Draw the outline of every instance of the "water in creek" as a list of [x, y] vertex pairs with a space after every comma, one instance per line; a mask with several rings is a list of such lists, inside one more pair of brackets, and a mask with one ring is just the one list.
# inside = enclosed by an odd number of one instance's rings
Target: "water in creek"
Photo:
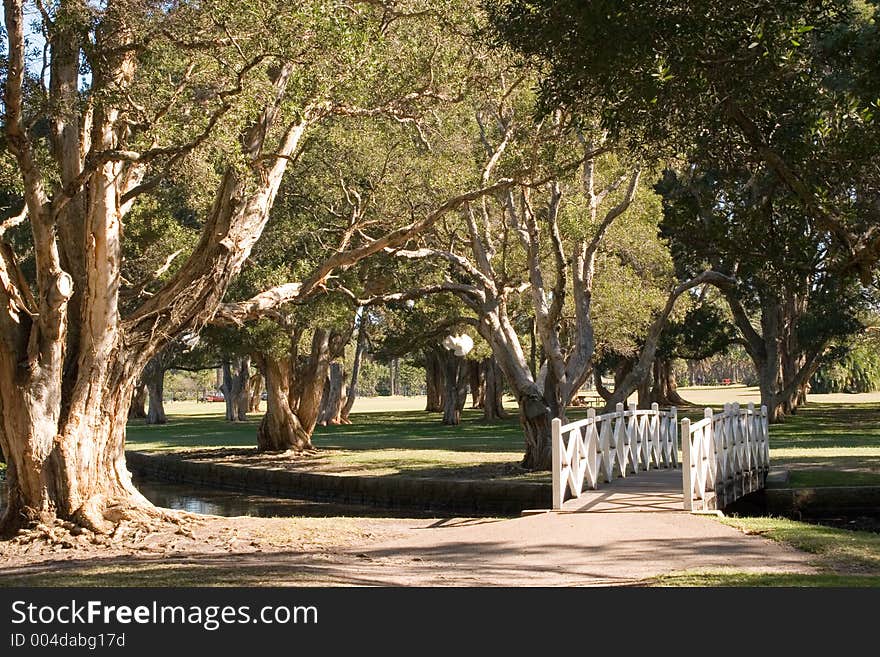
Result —
[[[160, 482], [135, 478], [135, 482], [139, 490], [154, 504], [160, 507], [202, 514], [223, 516], [284, 517], [432, 517], [438, 513], [422, 514], [417, 511], [388, 509], [376, 507], [319, 502], [262, 496], [192, 485]], [[0, 515], [6, 504], [6, 482], [0, 479]]]

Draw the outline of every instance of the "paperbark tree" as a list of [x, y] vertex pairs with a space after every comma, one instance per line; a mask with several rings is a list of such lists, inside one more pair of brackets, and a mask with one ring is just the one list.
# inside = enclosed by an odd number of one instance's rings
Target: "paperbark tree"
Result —
[[370, 321], [366, 312], [362, 309], [360, 316], [355, 350], [349, 382], [345, 395], [345, 399], [339, 414], [340, 419], [342, 423], [349, 423], [349, 416], [357, 396], [358, 384], [363, 357], [368, 347], [368, 333]]
[[145, 422], [150, 425], [160, 425], [168, 423], [164, 408], [164, 380], [166, 368], [163, 358], [159, 355], [151, 360], [145, 367], [141, 378], [146, 386], [148, 399], [148, 410]]
[[146, 405], [147, 399], [146, 386], [142, 382], [137, 385], [133, 395], [128, 417], [130, 419], [145, 419], [147, 416]]
[[440, 353], [440, 359], [444, 381], [444, 392], [443, 417], [442, 421], [444, 425], [453, 426], [460, 424], [462, 411], [466, 403], [468, 380], [468, 362], [464, 357], [456, 355], [452, 350], [444, 349]]
[[342, 364], [337, 361], [330, 364], [324, 386], [318, 420], [318, 424], [323, 426], [343, 424], [348, 423], [347, 419], [343, 419], [342, 414], [343, 408], [346, 401], [345, 379]]
[[220, 389], [223, 394], [226, 408], [226, 420], [232, 422], [246, 422], [251, 399], [249, 394], [248, 385], [250, 381], [250, 356], [239, 356], [234, 361], [222, 360], [222, 370], [223, 380]]
[[255, 413], [259, 411], [263, 386], [263, 376], [259, 371], [250, 377], [247, 388], [248, 392], [248, 413]]
[[[702, 172], [693, 167], [683, 176], [668, 171], [663, 184], [665, 209], [664, 230], [669, 236], [679, 270], [693, 269], [693, 261], [707, 262], [732, 276], [714, 282], [727, 305], [742, 344], [755, 366], [763, 405], [767, 406], [771, 423], [780, 421], [804, 402], [807, 385], [830, 341], [858, 330], [860, 310], [865, 307], [865, 297], [854, 275], [842, 276], [836, 270], [836, 256], [827, 247], [827, 236], [813, 227], [787, 189], [776, 184], [762, 167], [752, 170]], [[754, 249], [753, 244], [775, 244], [773, 249]]]
[[261, 369], [265, 374], [267, 394], [267, 411], [258, 429], [257, 442], [259, 451], [305, 451], [314, 449], [311, 440], [321, 409], [321, 401], [331, 362], [341, 354], [350, 334], [316, 327], [312, 333], [310, 354], [300, 357], [298, 343], [302, 331], [294, 331], [291, 336], [291, 348], [289, 354], [277, 355], [268, 353], [260, 355]]
[[[279, 28], [271, 33], [253, 33], [250, 13], [220, 12], [229, 20], [217, 22], [213, 13], [176, 5], [166, 11], [137, 13], [133, 4], [113, 1], [94, 6], [74, 0], [60, 2], [38, 15], [49, 44], [45, 109], [51, 134], [48, 164], [24, 102], [27, 55], [24, 1], [3, 0], [7, 52], [3, 96], [6, 147], [19, 166], [36, 275], [29, 280], [11, 249], [3, 247], [0, 270], [0, 447], [7, 458], [8, 502], [2, 524], [4, 529], [62, 518], [98, 532], [109, 532], [122, 518], [147, 519], [158, 515], [132, 483], [124, 462], [125, 425], [133, 391], [146, 363], [172, 339], [194, 335], [219, 313], [232, 322], [268, 305], [314, 292], [336, 269], [400, 241], [473, 196], [466, 193], [440, 210], [382, 238], [330, 256], [306, 282], [276, 288], [245, 303], [221, 306], [225, 292], [263, 231], [288, 163], [295, 159], [307, 132], [328, 116], [389, 115], [411, 122], [420, 104], [444, 95], [432, 82], [431, 52], [425, 54], [414, 40], [393, 41], [396, 26], [383, 3], [358, 3], [355, 13], [341, 7], [329, 12], [263, 2], [249, 5], [250, 12], [262, 12]], [[194, 152], [213, 149], [224, 154], [210, 208], [204, 213], [201, 236], [183, 263], [146, 294], [121, 304], [123, 223], [137, 200], [169, 179], [170, 173]], [[404, 67], [429, 73], [415, 85], [390, 90], [369, 106], [345, 104], [346, 82], [356, 80], [371, 90], [412, 81], [412, 76], [382, 74], [371, 82], [364, 67], [345, 57], [331, 58], [325, 49], [334, 30], [340, 35], [367, 34], [365, 57], [386, 57], [389, 64], [425, 55], [425, 67]], [[83, 64], [91, 74], [88, 89], [78, 87]], [[181, 142], [169, 142], [169, 136], [183, 134]], [[347, 36], [332, 47], [346, 48]]]
[[[559, 229], [559, 215], [564, 193], [561, 177], [552, 176], [545, 184], [544, 207], [539, 211], [532, 207], [538, 193], [527, 187], [498, 194], [494, 205], [486, 198], [465, 213], [468, 256], [438, 248], [399, 251], [396, 255], [408, 258], [432, 258], [447, 262], [462, 283], [450, 278], [434, 289], [456, 295], [476, 314], [480, 334], [490, 346], [496, 361], [517, 398], [526, 447], [523, 465], [530, 469], [548, 469], [550, 464], [551, 418], [564, 417], [565, 408], [588, 375], [595, 344], [592, 319], [592, 294], [598, 250], [611, 224], [632, 205], [641, 176], [638, 170], [625, 173], [602, 189], [597, 189], [596, 171], [597, 159], [611, 148], [605, 144], [593, 144], [584, 139], [581, 145], [582, 174], [578, 191], [587, 201], [587, 215], [583, 223], [594, 227], [591, 234], [572, 241], [567, 255]], [[543, 386], [532, 374], [519, 337], [507, 310], [512, 296], [528, 289], [539, 337], [549, 364]], [[482, 179], [489, 180], [518, 128], [503, 103], [495, 114], [478, 114], [477, 120], [487, 160]], [[518, 243], [525, 254], [527, 281], [513, 285], [502, 265], [493, 262], [499, 254], [505, 254]], [[566, 295], [572, 296], [575, 316], [571, 349], [566, 350], [559, 332]], [[566, 128], [559, 122], [546, 131], [536, 130], [535, 140], [548, 139], [559, 141]], [[601, 206], [626, 182], [624, 194], [613, 206], [600, 213]], [[550, 250], [552, 274], [547, 285], [543, 255]], [[500, 126], [498, 140], [492, 144], [489, 120]], [[504, 244], [499, 247], [494, 236], [500, 234]]]
[[443, 374], [441, 347], [437, 345], [433, 347], [425, 350], [426, 392], [427, 398], [426, 407], [426, 411], [443, 413], [444, 404], [444, 372]]
[[482, 398], [483, 419], [488, 422], [506, 418], [507, 414], [503, 404], [504, 385], [503, 374], [493, 356], [482, 360], [479, 364], [482, 382]]

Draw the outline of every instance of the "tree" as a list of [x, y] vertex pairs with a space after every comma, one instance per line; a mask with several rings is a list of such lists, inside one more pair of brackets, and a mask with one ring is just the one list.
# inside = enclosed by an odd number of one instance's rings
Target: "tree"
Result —
[[880, 390], [880, 339], [876, 327], [860, 335], [838, 341], [823, 356], [809, 383], [813, 393], [865, 393]]
[[[780, 421], [804, 402], [807, 384], [830, 341], [859, 329], [858, 317], [867, 300], [857, 281], [835, 273], [834, 256], [824, 245], [827, 236], [813, 227], [787, 189], [778, 185], [760, 168], [736, 173], [714, 169], [704, 172], [694, 168], [680, 177], [669, 171], [660, 187], [664, 192], [664, 231], [670, 238], [678, 268], [690, 272], [708, 264], [736, 278], [719, 286], [743, 345], [755, 365], [763, 404], [769, 408], [771, 421]], [[754, 244], [775, 244], [773, 249], [754, 248]]]
[[[646, 239], [629, 253], [617, 253], [622, 259], [639, 261], [657, 241], [658, 199], [640, 184], [641, 172], [595, 128], [577, 123], [560, 108], [543, 122], [532, 123], [530, 95], [521, 88], [523, 77], [506, 86], [503, 75], [498, 89], [487, 89], [485, 98], [474, 109], [474, 141], [482, 151], [483, 181], [512, 165], [544, 173], [542, 183], [507, 189], [469, 204], [460, 215], [459, 224], [446, 223], [443, 230], [420, 249], [400, 249], [395, 256], [412, 260], [432, 260], [446, 264], [443, 281], [386, 299], [416, 299], [429, 292], [455, 294], [476, 317], [478, 331], [491, 347], [494, 357], [518, 401], [526, 445], [524, 466], [533, 469], [549, 469], [551, 418], [565, 416], [565, 410], [590, 373], [596, 345], [593, 306], [598, 263], [613, 227], [626, 220], [627, 229], [644, 222]], [[665, 253], [652, 262], [644, 257], [642, 277], [663, 287], [657, 317], [644, 296], [636, 306], [650, 323], [641, 357], [611, 397], [625, 395], [641, 382], [650, 368], [660, 335], [678, 297], [717, 275], [709, 271], [679, 285], [671, 285], [669, 256]], [[545, 361], [536, 376], [531, 372], [511, 310], [524, 300], [529, 306]]]
[[485, 3], [499, 38], [547, 72], [541, 83], [547, 113], [563, 103], [587, 116], [599, 116], [612, 137], [653, 158], [684, 157], [706, 169], [758, 162], [796, 201], [816, 232], [824, 232], [832, 248], [836, 271], [840, 277], [858, 273], [863, 285], [871, 285], [880, 252], [877, 173], [873, 164], [880, 141], [880, 122], [876, 121], [878, 80], [876, 60], [877, 5], [856, 0], [772, 0], [724, 5], [708, 0], [681, 2], [608, 2], [489, 0]]
[[[0, 447], [8, 459], [9, 503], [2, 523], [6, 529], [59, 517], [103, 533], [123, 518], [144, 519], [157, 515], [132, 484], [124, 460], [125, 422], [134, 388], [144, 366], [172, 339], [193, 336], [217, 316], [237, 322], [266, 307], [311, 294], [337, 269], [400, 241], [481, 192], [469, 191], [378, 240], [365, 240], [328, 258], [308, 279], [267, 290], [244, 302], [222, 305], [223, 296], [262, 233], [286, 169], [313, 128], [330, 117], [381, 114], [411, 123], [425, 105], [448, 93], [431, 41], [412, 37], [416, 22], [422, 34], [443, 21], [407, 19], [407, 8], [375, 1], [330, 7], [317, 1], [292, 5], [267, 0], [249, 3], [246, 11], [220, 0], [159, 10], [121, 0], [96, 5], [70, 0], [43, 9], [37, 18], [50, 46], [39, 88], [40, 103], [24, 103], [29, 56], [23, 0], [3, 0], [7, 52], [3, 93], [5, 146], [18, 165], [35, 274], [27, 277], [19, 265], [20, 255], [4, 248], [0, 262], [0, 405]], [[124, 299], [124, 224], [136, 204], [187, 173], [206, 203], [196, 204], [200, 237], [164, 280], [148, 283], [136, 298]], [[31, 127], [41, 117], [50, 128], [47, 135]]]

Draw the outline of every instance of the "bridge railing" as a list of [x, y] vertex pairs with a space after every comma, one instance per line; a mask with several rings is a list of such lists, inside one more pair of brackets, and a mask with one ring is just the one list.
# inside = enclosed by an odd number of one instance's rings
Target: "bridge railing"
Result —
[[769, 426], [766, 406], [756, 409], [753, 403], [744, 408], [735, 403], [726, 404], [723, 411], [714, 414], [711, 408], [705, 408], [703, 420], [693, 423], [687, 418], [682, 419], [682, 464], [684, 509], [692, 511], [720, 509], [739, 498], [764, 486], [769, 466]]
[[653, 468], [678, 468], [678, 432], [677, 409], [661, 410], [655, 402], [649, 410], [639, 410], [632, 403], [626, 411], [623, 404], [617, 404], [615, 412], [597, 415], [594, 409], [589, 409], [587, 418], [563, 425], [559, 418], [552, 420], [552, 455], [553, 509], [561, 508], [569, 492], [576, 499], [585, 489], [596, 489], [600, 482], [610, 482], [613, 478]]

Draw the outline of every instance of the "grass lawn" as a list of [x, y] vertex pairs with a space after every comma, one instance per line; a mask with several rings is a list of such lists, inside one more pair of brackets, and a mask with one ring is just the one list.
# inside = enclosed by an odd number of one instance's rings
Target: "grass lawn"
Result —
[[[480, 411], [466, 409], [459, 427], [443, 427], [438, 415], [422, 412], [425, 397], [358, 399], [350, 426], [318, 427], [314, 440], [320, 454], [306, 458], [309, 469], [340, 474], [356, 474], [475, 478], [493, 477], [547, 481], [550, 475], [524, 473], [517, 465], [522, 456], [523, 440], [514, 412], [509, 419], [495, 423], [482, 423]], [[771, 456], [773, 464], [792, 470], [790, 486], [880, 485], [880, 394], [863, 395], [815, 395], [799, 413], [771, 429]], [[237, 425], [224, 421], [222, 403], [168, 402], [169, 424], [153, 428], [137, 421], [128, 425], [129, 448], [140, 450], [195, 449], [212, 447], [253, 448], [259, 416]], [[727, 401], [754, 402], [757, 390], [739, 385], [682, 389], [682, 395], [696, 405], [681, 412], [698, 419], [703, 405], [719, 406]], [[584, 412], [579, 408], [571, 414], [576, 417]]]
[[771, 428], [771, 457], [773, 465], [790, 468], [791, 478], [788, 487], [880, 485], [880, 404], [876, 403], [846, 405], [813, 402], [783, 423]]
[[880, 534], [869, 532], [838, 529], [778, 518], [732, 518], [719, 519], [719, 521], [751, 534], [759, 534], [814, 555], [813, 564], [819, 569], [819, 574], [776, 574], [746, 573], [733, 570], [727, 571], [685, 572], [661, 576], [651, 580], [651, 584], [657, 586], [843, 586], [847, 587], [880, 586]]
[[[412, 410], [398, 411], [365, 411], [351, 414], [352, 425], [317, 427], [313, 442], [320, 450], [317, 455], [301, 457], [304, 466], [313, 471], [340, 474], [365, 474], [375, 476], [395, 476], [452, 477], [466, 479], [497, 478], [540, 481], [549, 480], [549, 473], [526, 473], [518, 464], [522, 457], [523, 439], [515, 416], [497, 423], [483, 423], [481, 411], [464, 411], [462, 424], [456, 427], [441, 425], [439, 415]], [[228, 424], [219, 412], [205, 413], [203, 409], [213, 411], [220, 405], [174, 403], [167, 408], [169, 421], [165, 426], [147, 426], [140, 422], [129, 423], [128, 443], [129, 449], [142, 450], [197, 449], [206, 447], [253, 448], [259, 419], [253, 416], [247, 423]], [[196, 414], [188, 406], [198, 406]]]

